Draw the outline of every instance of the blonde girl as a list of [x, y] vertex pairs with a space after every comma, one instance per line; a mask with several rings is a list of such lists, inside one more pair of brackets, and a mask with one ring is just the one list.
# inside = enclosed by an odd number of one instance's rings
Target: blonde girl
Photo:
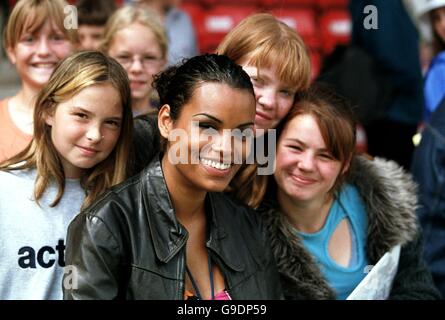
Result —
[[151, 85], [153, 81], [153, 76], [161, 71], [166, 63], [167, 49], [167, 39], [163, 28], [157, 17], [147, 10], [135, 7], [123, 7], [113, 14], [107, 24], [104, 33], [104, 40], [100, 47], [101, 50], [117, 60], [127, 71], [130, 82], [132, 101], [132, 108], [134, 116], [147, 113], [156, 108], [155, 93]]
[[37, 98], [34, 115], [34, 138], [26, 149], [14, 157], [0, 164], [0, 281], [0, 299], [62, 299], [61, 282], [64, 264], [65, 238], [68, 224], [81, 209], [87, 206], [108, 187], [123, 181], [126, 177], [132, 128], [132, 119], [130, 103], [130, 91], [125, 71], [116, 61], [98, 52], [82, 52], [65, 59], [56, 69], [50, 79]]
[[36, 98], [39, 92], [47, 82], [57, 63], [71, 53], [77, 40], [76, 30], [64, 28], [64, 7], [67, 3], [62, 0], [22, 0], [17, 2], [10, 15], [4, 34], [4, 44], [9, 60], [14, 64], [21, 79], [21, 86], [19, 92], [12, 97], [0, 101], [0, 161], [10, 158], [25, 148], [32, 138], [33, 126], [33, 111]]

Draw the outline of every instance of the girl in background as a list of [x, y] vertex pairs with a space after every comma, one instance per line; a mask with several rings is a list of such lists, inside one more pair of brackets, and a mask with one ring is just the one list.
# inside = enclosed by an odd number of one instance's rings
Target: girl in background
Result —
[[10, 61], [14, 64], [21, 79], [21, 88], [15, 96], [0, 101], [0, 162], [13, 156], [24, 149], [32, 139], [34, 106], [38, 94], [47, 82], [51, 74], [60, 60], [71, 54], [77, 40], [77, 31], [64, 28], [65, 15], [63, 10], [66, 2], [62, 0], [22, 0], [17, 2], [10, 15], [4, 34], [4, 47]]
[[192, 21], [187, 12], [180, 9], [181, 0], [139, 0], [134, 3], [144, 9], [152, 10], [164, 25], [168, 40], [168, 48], [169, 46], [167, 64], [170, 66], [181, 62], [182, 59], [192, 57], [198, 54], [199, 52], [197, 44], [196, 33]]
[[166, 63], [167, 47], [167, 39], [163, 28], [157, 17], [147, 10], [135, 7], [123, 7], [115, 12], [110, 18], [105, 28], [103, 42], [100, 47], [101, 50], [117, 60], [127, 71], [130, 82], [132, 101], [132, 108], [134, 116], [148, 113], [156, 109], [158, 105], [155, 92], [152, 87], [153, 76], [161, 71]]
[[[277, 127], [281, 120], [286, 116], [294, 101], [295, 93], [308, 88], [311, 81], [311, 70], [310, 61], [306, 46], [298, 34], [293, 29], [270, 14], [262, 13], [252, 15], [245, 19], [226, 35], [218, 47], [216, 52], [226, 55], [244, 68], [250, 77], [254, 87], [256, 102], [255, 126], [258, 137], [260, 130], [264, 133]], [[259, 190], [267, 176], [257, 174], [258, 164], [244, 165], [231, 183], [228, 191], [232, 192], [234, 196], [252, 207], [257, 207], [266, 189]], [[255, 149], [262, 148], [261, 143], [255, 143]]]
[[34, 114], [34, 137], [26, 149], [10, 159], [0, 164], [0, 256], [0, 299], [62, 299], [61, 283], [64, 263], [64, 241], [69, 223], [80, 210], [91, 204], [94, 199], [107, 188], [126, 179], [132, 126], [132, 119], [130, 103], [130, 90], [125, 70], [114, 60], [98, 52], [82, 52], [66, 59], [57, 67], [46, 86], [42, 89], [37, 99]]
[[219, 54], [226, 55], [242, 67], [249, 75], [255, 89], [256, 106], [255, 125], [256, 129], [262, 129], [266, 130], [275, 128], [291, 107], [296, 93], [301, 90], [307, 89], [310, 83], [311, 72], [310, 61], [306, 47], [299, 35], [293, 29], [270, 14], [263, 13], [252, 15], [242, 21], [226, 35], [216, 50]]

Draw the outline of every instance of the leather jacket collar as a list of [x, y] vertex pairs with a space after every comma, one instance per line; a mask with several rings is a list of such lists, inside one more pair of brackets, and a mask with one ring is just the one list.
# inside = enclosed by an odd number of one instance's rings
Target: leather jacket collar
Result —
[[[185, 244], [188, 237], [188, 232], [180, 223], [177, 219], [175, 213], [172, 203], [170, 199], [166, 183], [164, 178], [160, 160], [162, 155], [153, 160], [143, 171], [143, 180], [147, 183], [142, 183], [142, 196], [143, 206], [149, 208], [147, 211], [147, 217], [153, 238], [156, 256], [162, 262], [167, 263], [172, 257], [176, 255]], [[221, 199], [221, 195], [209, 192], [206, 197], [206, 212], [209, 218], [209, 234], [206, 242], [206, 246], [215, 253], [227, 266], [236, 271], [240, 271], [244, 270], [244, 265], [235, 259], [235, 257], [232, 253], [238, 251], [235, 245], [232, 241], [228, 241], [224, 246], [231, 245], [232, 250], [223, 249], [221, 243], [228, 235], [224, 227], [224, 222], [215, 213], [217, 208], [225, 205], [226, 199]]]

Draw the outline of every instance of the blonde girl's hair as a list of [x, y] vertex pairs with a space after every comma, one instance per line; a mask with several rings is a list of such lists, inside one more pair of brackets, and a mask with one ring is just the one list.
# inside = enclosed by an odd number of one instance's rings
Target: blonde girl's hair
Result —
[[63, 0], [20, 0], [14, 7], [9, 17], [4, 33], [4, 48], [14, 48], [18, 41], [24, 33], [32, 33], [41, 28], [48, 19], [63, 33], [72, 44], [77, 43], [78, 39], [77, 30], [73, 29], [68, 29], [64, 27], [64, 22], [65, 18], [64, 7], [68, 4]]
[[168, 47], [168, 42], [164, 27], [157, 16], [152, 12], [150, 10], [131, 6], [126, 6], [116, 11], [109, 19], [105, 27], [103, 40], [100, 46], [100, 50], [105, 53], [108, 53], [117, 32], [133, 24], [138, 23], [149, 28], [153, 33], [161, 49], [162, 59], [166, 59]]
[[48, 115], [54, 114], [58, 104], [68, 100], [89, 86], [101, 84], [110, 84], [118, 91], [123, 112], [120, 135], [114, 149], [107, 158], [95, 166], [85, 171], [80, 183], [87, 194], [82, 207], [84, 208], [93, 202], [95, 198], [107, 188], [123, 181], [127, 176], [127, 164], [129, 159], [133, 125], [129, 82], [126, 72], [118, 62], [102, 53], [93, 51], [85, 51], [73, 55], [61, 61], [54, 71], [47, 84], [38, 95], [34, 111], [34, 138], [24, 151], [0, 164], [0, 170], [10, 171], [23, 169], [36, 168], [37, 174], [34, 190], [34, 197], [38, 203], [50, 183], [55, 182], [58, 188], [57, 196], [50, 206], [54, 207], [58, 204], [63, 194], [65, 185], [65, 176], [60, 157], [54, 146], [51, 136], [51, 128], [45, 121]]
[[226, 55], [239, 64], [247, 63], [258, 68], [268, 68], [272, 67], [276, 68], [279, 79], [283, 82], [293, 87], [298, 91], [307, 89], [311, 81], [311, 67], [310, 60], [307, 49], [301, 38], [293, 29], [270, 14], [266, 13], [259, 13], [247, 17], [228, 33], [217, 48], [217, 53]]

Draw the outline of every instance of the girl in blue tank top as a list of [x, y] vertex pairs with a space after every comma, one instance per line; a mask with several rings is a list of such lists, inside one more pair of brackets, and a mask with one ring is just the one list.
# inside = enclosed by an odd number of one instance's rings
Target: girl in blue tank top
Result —
[[[304, 245], [315, 258], [318, 263], [322, 266], [321, 271], [331, 285], [336, 291], [338, 299], [345, 299], [363, 279], [366, 275], [367, 265], [368, 265], [365, 251], [367, 222], [365, 208], [356, 188], [351, 185], [346, 185], [339, 193], [338, 197], [333, 201], [324, 225], [320, 230], [314, 233], [307, 233], [296, 230], [296, 232], [302, 239]], [[350, 259], [347, 265], [342, 265], [331, 257], [329, 250], [329, 245], [334, 232], [342, 221], [348, 224], [348, 231], [350, 235], [351, 241]]]
[[[277, 141], [274, 176], [268, 179], [267, 195], [259, 209], [267, 227], [270, 239], [281, 276], [286, 299], [347, 299], [384, 255], [393, 248], [401, 246], [399, 263], [389, 272], [385, 271], [372, 279], [379, 279], [359, 294], [354, 292], [355, 298], [365, 299], [417, 299], [421, 298], [432, 299], [439, 296], [432, 282], [431, 276], [422, 259], [421, 240], [418, 234], [415, 210], [417, 201], [414, 182], [396, 163], [377, 158], [373, 160], [355, 154], [356, 135], [353, 113], [344, 99], [323, 86], [314, 85], [308, 91], [299, 95], [294, 105], [277, 130]], [[376, 290], [375, 283], [380, 286]]]

